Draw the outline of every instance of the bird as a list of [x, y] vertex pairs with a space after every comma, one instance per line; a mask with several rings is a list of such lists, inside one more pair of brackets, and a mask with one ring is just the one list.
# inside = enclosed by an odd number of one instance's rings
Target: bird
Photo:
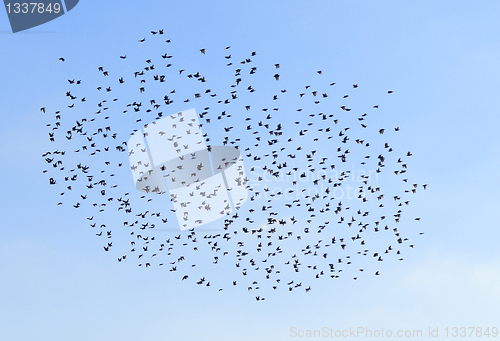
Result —
[[[69, 112], [57, 113], [47, 125], [49, 142], [55, 147], [43, 156], [49, 185], [60, 193], [57, 207], [84, 210], [96, 235], [110, 240], [103, 247], [105, 251], [117, 250], [122, 242], [114, 236], [119, 227], [108, 225], [110, 220], [123, 220], [119, 224], [134, 242], [118, 253], [118, 264], [134, 261], [126, 253], [138, 254], [137, 264], [149, 270], [170, 262], [169, 274], [187, 273], [180, 278], [189, 285], [188, 276], [200, 276], [205, 287], [210, 287], [209, 277], [216, 276], [194, 261], [200, 253], [215, 266], [236, 250], [230, 279], [217, 290], [222, 291], [225, 285], [253, 291], [265, 286], [290, 291], [303, 285], [307, 293], [312, 289], [306, 282], [324, 277], [330, 280], [344, 276], [344, 270], [357, 261], [349, 255], [375, 253], [378, 261], [390, 261], [392, 254], [401, 254], [388, 246], [394, 233], [398, 244], [416, 245], [402, 226], [394, 231], [394, 224], [404, 225], [402, 204], [408, 205], [418, 186], [407, 188], [411, 153], [402, 152], [389, 130], [377, 128], [381, 119], [359, 110], [358, 106], [330, 106], [336, 95], [317, 84], [305, 85], [300, 92], [287, 84], [287, 69], [283, 69], [283, 78], [275, 71], [281, 67], [279, 63], [267, 64], [254, 58], [256, 51], [242, 55], [237, 49], [218, 55], [222, 67], [231, 70], [231, 77], [214, 79], [208, 75], [220, 71], [210, 58], [195, 65], [188, 60], [178, 60], [175, 69], [170, 64], [154, 65], [156, 58], [176, 60], [175, 56], [163, 52], [153, 55], [144, 50], [142, 62], [133, 61], [142, 53], [136, 48], [127, 63], [134, 68], [125, 72], [119, 66], [97, 67], [100, 75], [116, 74], [121, 90], [135, 90], [131, 98], [125, 98], [107, 82], [97, 77], [96, 89], [67, 92]], [[148, 150], [126, 144], [128, 132], [121, 130], [127, 124], [146, 134], [143, 120], [151, 115], [149, 127], [169, 119], [173, 105], [193, 104], [206, 132], [198, 137], [207, 143], [206, 150], [214, 154], [215, 148], [209, 145], [232, 146], [246, 158], [245, 171], [250, 179], [239, 180], [247, 186], [248, 199], [237, 211], [227, 215], [222, 211], [220, 220], [213, 222], [221, 230], [214, 233], [195, 228], [164, 238], [160, 226], [167, 230], [178, 229], [178, 211], [152, 209], [160, 199], [152, 195], [153, 185], [148, 193], [128, 192], [118, 176], [124, 170], [122, 158]], [[200, 198], [200, 210], [215, 210], [210, 200], [221, 193], [202, 189], [193, 182], [188, 198]], [[167, 135], [167, 129], [159, 129], [161, 137], [183, 152], [196, 143], [181, 141], [182, 137]], [[187, 178], [197, 178], [206, 168], [198, 153], [179, 156], [193, 159], [193, 170], [186, 173]], [[174, 52], [176, 43], [159, 37], [163, 30], [148, 30], [148, 44], [157, 44], [161, 52], [166, 41]], [[353, 200], [336, 196], [352, 182], [357, 186]], [[71, 78], [66, 85], [89, 84], [96, 77], [90, 72], [87, 79]], [[119, 118], [104, 113], [120, 103], [124, 109]], [[192, 82], [202, 87], [191, 90], [189, 86], [176, 90], [165, 84], [182, 84]], [[272, 108], [257, 99], [261, 93], [275, 104]], [[150, 163], [131, 164], [131, 171], [149, 167]], [[236, 285], [241, 276], [250, 279], [251, 286]], [[385, 173], [395, 180], [376, 180], [378, 173]], [[176, 174], [171, 180], [184, 185], [187, 180]], [[272, 89], [270, 82], [280, 80], [280, 89]], [[63, 206], [74, 195], [82, 199]], [[247, 117], [233, 114], [241, 110], [248, 111]], [[374, 171], [359, 174], [357, 167]], [[384, 231], [391, 232], [391, 239], [381, 235]], [[381, 272], [360, 271], [364, 276]], [[68, 155], [59, 154], [64, 147], [68, 148]], [[284, 274], [289, 278], [281, 284], [280, 279]], [[195, 129], [191, 127], [185, 130], [187, 136]], [[292, 213], [294, 217], [284, 215], [283, 209]], [[190, 212], [179, 221], [192, 218]], [[129, 81], [131, 73], [138, 82]], [[385, 224], [392, 215], [395, 221]], [[352, 101], [346, 93], [344, 101]], [[119, 55], [120, 59], [126, 59], [127, 54]], [[256, 296], [257, 301], [263, 301], [264, 297]], [[163, 175], [169, 176], [165, 165]], [[320, 69], [311, 75], [324, 73]], [[330, 81], [325, 86], [338, 84]]]

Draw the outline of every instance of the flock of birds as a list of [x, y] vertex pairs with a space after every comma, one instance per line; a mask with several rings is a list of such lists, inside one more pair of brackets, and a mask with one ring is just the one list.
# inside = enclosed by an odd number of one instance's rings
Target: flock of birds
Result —
[[[211, 61], [206, 72], [180, 64], [186, 60], [164, 52], [143, 60], [140, 68], [133, 62], [125, 65], [132, 57], [121, 54], [112, 65], [126, 72], [118, 74], [104, 66], [96, 67], [97, 86], [91, 88], [91, 80], [69, 78], [65, 110], [52, 110], [53, 122], [47, 124], [49, 140], [59, 148], [43, 153], [49, 185], [60, 189], [58, 206], [68, 203], [85, 214], [96, 235], [103, 239], [103, 250], [116, 256], [118, 262], [129, 262], [134, 258], [141, 267], [164, 266], [178, 279], [221, 290], [228, 286], [239, 286], [254, 292], [265, 286], [274, 289], [311, 291], [310, 281], [337, 278], [348, 272], [355, 281], [365, 271], [379, 276], [380, 270], [370, 270], [354, 265], [360, 262], [370, 267], [392, 256], [402, 261], [403, 247], [413, 247], [406, 235], [411, 234], [416, 216], [403, 221], [403, 212], [410, 204], [410, 196], [428, 186], [408, 180], [408, 162], [413, 154], [405, 150], [395, 157], [395, 148], [390, 141], [400, 131], [400, 127], [378, 127], [379, 105], [371, 105], [368, 111], [350, 107], [348, 94], [335, 95], [335, 82], [324, 82], [330, 90], [320, 90], [307, 84], [297, 92], [286, 88], [287, 80], [279, 63], [255, 67], [256, 51], [236, 60], [229, 45], [223, 49], [222, 67], [229, 72], [229, 82], [224, 84], [225, 76]], [[134, 188], [128, 163], [127, 144], [129, 135], [147, 123], [192, 107], [197, 109], [207, 145], [229, 145], [239, 149], [244, 158], [249, 198], [241, 208], [207, 226], [180, 232], [166, 195], [139, 192]], [[134, 59], [142, 51], [149, 53], [156, 49], [172, 51], [172, 40], [165, 39], [162, 29], [138, 41], [138, 51], [134, 51]], [[211, 49], [202, 47], [192, 59], [199, 61], [211, 54]], [[353, 84], [351, 88], [355, 96], [359, 84]], [[64, 66], [72, 61], [59, 58]], [[216, 269], [217, 265], [224, 269], [224, 276]], [[326, 77], [321, 70], [314, 77]], [[44, 107], [40, 110], [47, 114], [52, 111]], [[265, 300], [261, 294], [255, 300]], [[285, 109], [277, 107], [284, 102]]]

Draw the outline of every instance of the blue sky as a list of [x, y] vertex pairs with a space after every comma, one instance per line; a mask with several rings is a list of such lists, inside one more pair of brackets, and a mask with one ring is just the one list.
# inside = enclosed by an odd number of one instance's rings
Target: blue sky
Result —
[[[499, 48], [498, 2], [440, 1], [279, 1], [267, 2], [251, 1], [81, 2], [70, 12], [52, 22], [12, 35], [6, 14], [0, 10], [1, 72], [2, 105], [0, 146], [2, 185], [0, 193], [2, 228], [0, 242], [0, 334], [1, 340], [293, 340], [290, 329], [345, 329], [361, 327], [389, 330], [439, 329], [442, 339], [445, 327], [498, 327], [500, 268], [498, 241], [499, 184], [495, 169], [499, 168], [498, 126]], [[374, 125], [388, 129], [399, 126], [401, 133], [388, 135], [400, 151], [411, 150], [411, 180], [429, 186], [413, 198], [407, 215], [421, 217], [421, 222], [406, 221], [415, 248], [405, 248], [402, 263], [394, 257], [379, 264], [365, 263], [370, 272], [353, 281], [351, 276], [315, 282], [304, 274], [297, 280], [312, 284], [311, 292], [261, 289], [260, 293], [229, 285], [221, 292], [181, 281], [164, 267], [138, 268], [136, 260], [118, 263], [115, 256], [105, 252], [86, 219], [93, 211], [71, 209], [72, 200], [56, 208], [61, 195], [48, 185], [42, 153], [65, 146], [49, 144], [46, 123], [53, 123], [53, 111], [65, 109], [69, 102], [64, 94], [70, 89], [67, 79], [81, 79], [90, 106], [97, 101], [90, 89], [103, 81], [97, 67], [109, 68], [112, 78], [144, 65], [144, 56], [161, 53], [169, 52], [184, 66], [205, 71], [219, 91], [227, 91], [234, 75], [224, 67], [226, 54], [231, 53], [236, 62], [256, 50], [255, 65], [272, 79], [257, 78], [255, 107], [275, 105], [267, 94], [274, 94], [286, 85], [288, 93], [296, 93], [307, 84], [336, 96], [336, 110], [343, 94], [350, 94], [348, 105], [369, 112]], [[117, 108], [109, 111], [110, 120], [126, 135], [133, 128]], [[237, 277], [232, 268], [212, 269], [214, 282], [226, 283]], [[167, 49], [150, 42], [158, 38], [148, 32], [163, 28], [171, 44]], [[193, 93], [190, 83], [180, 78], [167, 87], [183, 94]], [[222, 141], [222, 122], [203, 127], [214, 140]], [[330, 146], [311, 143], [302, 147], [327, 154]], [[196, 108], [196, 102], [185, 104], [179, 99], [170, 111]], [[280, 108], [296, 108], [292, 95], [279, 101]], [[284, 109], [273, 114], [276, 122], [291, 122]], [[274, 63], [280, 63], [280, 82], [273, 80]], [[133, 189], [129, 174], [119, 173], [120, 180]], [[243, 124], [235, 128], [234, 137], [244, 130]], [[266, 301], [255, 301], [256, 293], [266, 297]], [[386, 242], [375, 237], [368, 238], [375, 244]], [[399, 185], [388, 182], [389, 190], [397, 190]], [[83, 107], [73, 115], [88, 115]], [[289, 243], [290, 252], [302, 245]], [[144, 48], [136, 42], [146, 36]], [[252, 160], [245, 160], [245, 168], [252, 167]], [[129, 96], [129, 87], [118, 95]], [[159, 238], [175, 235], [158, 232]], [[207, 48], [207, 55], [200, 55], [200, 48]], [[375, 103], [381, 107], [372, 115]], [[371, 274], [380, 269], [381, 277]]]

